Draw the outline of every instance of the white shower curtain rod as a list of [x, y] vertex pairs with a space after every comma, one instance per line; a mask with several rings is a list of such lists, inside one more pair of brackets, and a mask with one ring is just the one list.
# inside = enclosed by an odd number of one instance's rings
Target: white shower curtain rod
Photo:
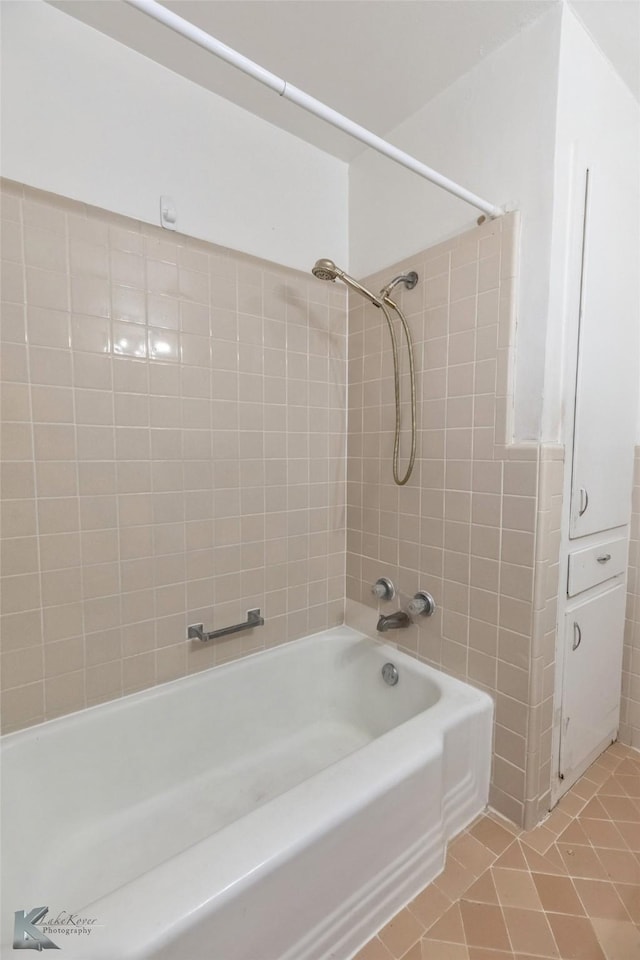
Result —
[[267, 70], [173, 12], [155, 0], [126, 0], [126, 2], [222, 59], [304, 109], [329, 123], [387, 157], [479, 209], [493, 219], [505, 213], [501, 208], [485, 200], [424, 164], [398, 148]]

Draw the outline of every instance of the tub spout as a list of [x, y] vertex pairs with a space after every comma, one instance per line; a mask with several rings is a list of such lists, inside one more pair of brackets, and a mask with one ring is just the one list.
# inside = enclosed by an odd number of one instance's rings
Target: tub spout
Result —
[[406, 628], [410, 626], [412, 622], [408, 614], [403, 611], [399, 610], [389, 615], [380, 615], [377, 625], [378, 632], [386, 632], [393, 629]]

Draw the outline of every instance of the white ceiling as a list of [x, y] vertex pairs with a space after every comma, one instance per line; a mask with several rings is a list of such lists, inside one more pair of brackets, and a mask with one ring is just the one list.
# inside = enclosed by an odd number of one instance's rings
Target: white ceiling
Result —
[[[165, 5], [258, 63], [382, 136], [422, 107], [429, 100], [560, 0], [177, 0]], [[359, 143], [304, 112], [225, 63], [120, 0], [49, 0], [53, 5], [180, 74], [344, 160], [351, 160], [362, 148]], [[572, 5], [601, 47], [640, 99], [638, 36], [640, 29], [640, 0], [571, 0]]]

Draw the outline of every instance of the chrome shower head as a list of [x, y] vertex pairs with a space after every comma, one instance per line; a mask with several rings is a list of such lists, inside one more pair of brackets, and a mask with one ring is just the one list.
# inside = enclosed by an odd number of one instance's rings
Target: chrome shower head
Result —
[[312, 269], [312, 274], [321, 280], [326, 280], [335, 281], [341, 272], [339, 271], [334, 262], [329, 259], [318, 259]]
[[336, 266], [332, 260], [328, 259], [318, 259], [312, 269], [313, 275], [319, 279], [334, 281], [338, 279], [342, 280], [345, 284], [367, 299], [377, 307], [382, 307], [381, 300], [358, 282]]

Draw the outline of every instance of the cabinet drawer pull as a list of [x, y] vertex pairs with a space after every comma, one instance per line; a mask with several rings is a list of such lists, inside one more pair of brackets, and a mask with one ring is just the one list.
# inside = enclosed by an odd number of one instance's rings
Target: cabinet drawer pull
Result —
[[588, 491], [584, 488], [580, 488], [580, 501], [579, 516], [583, 516], [587, 509], [589, 504], [589, 500]]
[[603, 564], [607, 563], [611, 559], [611, 555], [612, 554], [608, 553], [599, 556], [596, 558], [598, 563]]
[[573, 625], [574, 633], [574, 637], [572, 645], [572, 649], [573, 651], [577, 650], [581, 643], [582, 636], [581, 629], [578, 623], [575, 620]]

